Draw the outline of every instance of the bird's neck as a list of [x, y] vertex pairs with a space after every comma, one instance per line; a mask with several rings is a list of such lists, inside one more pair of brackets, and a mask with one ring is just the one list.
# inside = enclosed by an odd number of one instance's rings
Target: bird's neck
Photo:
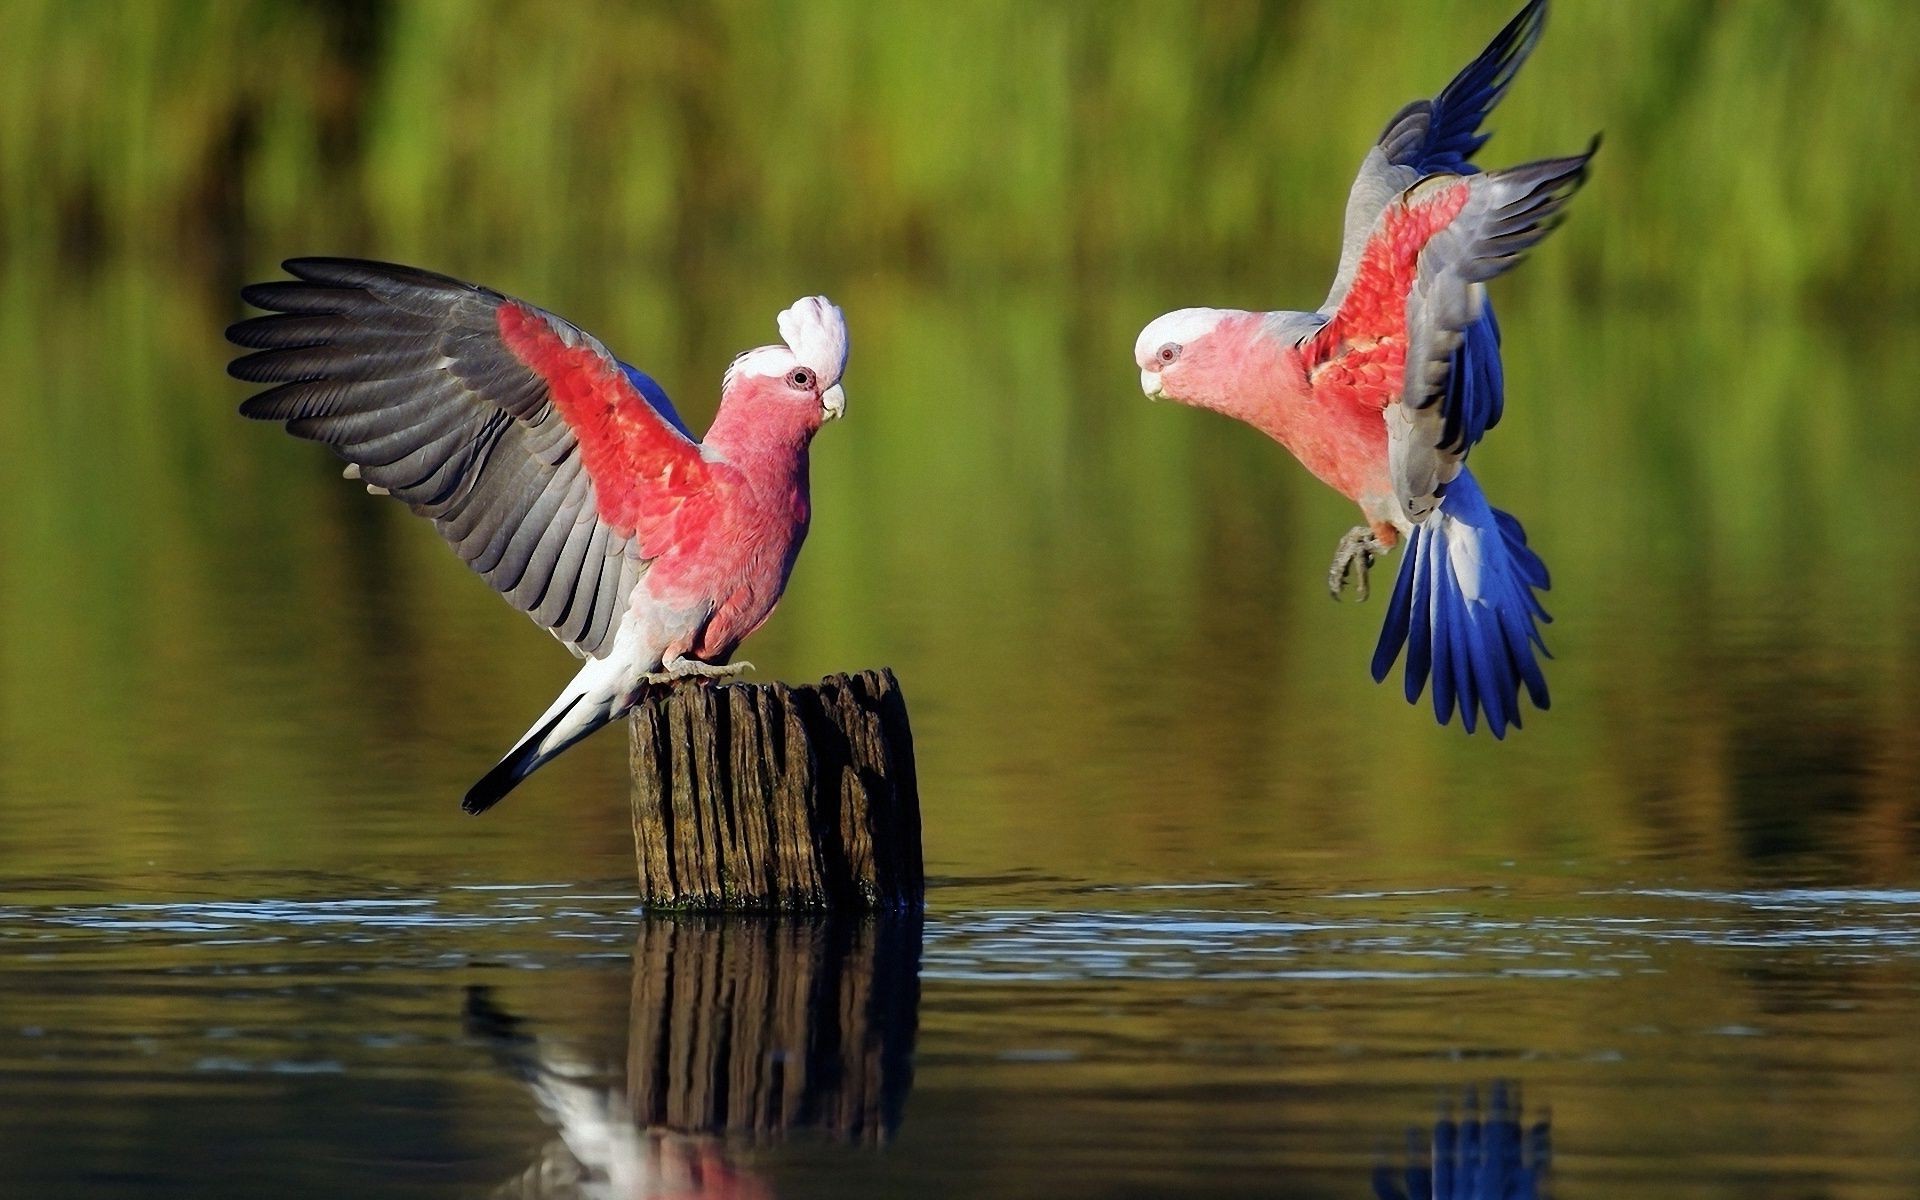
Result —
[[1359, 504], [1370, 513], [1397, 513], [1388, 468], [1388, 433], [1377, 404], [1361, 403], [1351, 398], [1314, 389], [1298, 339], [1300, 334], [1318, 327], [1318, 319], [1306, 314], [1254, 315], [1235, 336], [1223, 343], [1210, 363], [1208, 377], [1199, 381], [1192, 402], [1246, 422], [1286, 448], [1317, 478]]
[[762, 389], [749, 386], [731, 390], [723, 396], [721, 406], [702, 442], [709, 452], [730, 463], [758, 484], [778, 486], [806, 484], [808, 447], [821, 422], [818, 408], [784, 395], [766, 395]]
[[1293, 417], [1294, 402], [1304, 398], [1307, 390], [1297, 346], [1268, 332], [1266, 314], [1248, 313], [1235, 315], [1217, 326], [1205, 372], [1187, 380], [1184, 402], [1243, 421], [1285, 443]]

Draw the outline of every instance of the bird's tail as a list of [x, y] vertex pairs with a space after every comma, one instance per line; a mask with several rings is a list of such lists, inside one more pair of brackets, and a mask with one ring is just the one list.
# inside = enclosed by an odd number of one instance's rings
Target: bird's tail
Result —
[[531, 773], [617, 716], [616, 692], [603, 686], [604, 660], [591, 660], [517, 744], [467, 792], [461, 808], [470, 815], [481, 814], [498, 802]]
[[1536, 709], [1547, 710], [1550, 698], [1538, 657], [1549, 657], [1537, 625], [1551, 620], [1534, 593], [1549, 588], [1548, 572], [1514, 517], [1490, 506], [1470, 473], [1464, 470], [1447, 486], [1440, 508], [1413, 531], [1405, 551], [1372, 665], [1375, 681], [1383, 681], [1406, 646], [1405, 693], [1409, 703], [1417, 702], [1431, 674], [1434, 710], [1440, 724], [1449, 723], [1457, 700], [1463, 729], [1473, 733], [1480, 713], [1496, 740], [1520, 725], [1519, 694], [1523, 684]]

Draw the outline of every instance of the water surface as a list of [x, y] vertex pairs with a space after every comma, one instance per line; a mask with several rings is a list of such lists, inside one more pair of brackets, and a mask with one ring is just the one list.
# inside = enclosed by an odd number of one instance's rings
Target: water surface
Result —
[[[665, 1195], [694, 1178], [712, 1195], [1364, 1195], [1371, 1172], [1465, 1088], [1519, 1080], [1530, 1118], [1553, 1114], [1556, 1174], [1565, 1195], [1909, 1195], [1920, 1176], [1909, 1103], [1920, 970], [1920, 892], [1858, 888], [1679, 889], [1531, 875], [1508, 867], [1467, 885], [1417, 889], [1239, 880], [1187, 886], [1093, 884], [1046, 877], [942, 880], [926, 921], [832, 923], [643, 917], [617, 880], [411, 889], [340, 877], [216, 881], [231, 898], [107, 900], [104, 880], [30, 880], [1, 912], [0, 1047], [8, 1175], [36, 1195], [478, 1194], [508, 1184], [540, 1194]], [[591, 1168], [632, 1185], [612, 1192], [567, 1191]]]

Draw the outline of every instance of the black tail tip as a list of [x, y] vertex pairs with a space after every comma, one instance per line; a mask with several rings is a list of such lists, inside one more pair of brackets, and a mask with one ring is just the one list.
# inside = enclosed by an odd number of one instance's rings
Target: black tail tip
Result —
[[552, 732], [581, 700], [577, 696], [530, 733], [469, 790], [462, 802], [461, 809], [469, 815], [480, 815], [495, 805], [544, 762], [584, 734], [578, 733], [543, 755], [541, 747]]
[[514, 757], [509, 757], [491, 770], [468, 791], [461, 804], [462, 812], [472, 816], [477, 816], [487, 811], [507, 795], [521, 780]]

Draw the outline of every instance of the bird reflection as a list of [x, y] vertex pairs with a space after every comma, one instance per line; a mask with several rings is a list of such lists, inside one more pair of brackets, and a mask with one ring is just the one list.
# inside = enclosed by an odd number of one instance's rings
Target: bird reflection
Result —
[[499, 1200], [636, 1200], [673, 1197], [747, 1200], [773, 1195], [762, 1180], [731, 1165], [720, 1139], [645, 1128], [634, 1121], [623, 1090], [605, 1086], [603, 1074], [555, 1043], [524, 1033], [522, 1020], [497, 1007], [488, 988], [475, 986], [467, 992], [465, 1019], [468, 1034], [488, 1042], [509, 1072], [526, 1083], [544, 1121], [558, 1133], [521, 1174], [491, 1192]]
[[1384, 1164], [1375, 1170], [1373, 1190], [1378, 1200], [1540, 1200], [1547, 1195], [1547, 1178], [1551, 1160], [1550, 1121], [1544, 1111], [1531, 1126], [1525, 1126], [1519, 1087], [1496, 1081], [1490, 1086], [1484, 1110], [1477, 1089], [1468, 1088], [1458, 1115], [1447, 1105], [1429, 1133], [1409, 1130], [1406, 1166], [1397, 1170]]
[[487, 987], [469, 988], [464, 1011], [466, 1032], [489, 1047], [504, 1070], [524, 1082], [554, 1137], [527, 1168], [492, 1193], [503, 1200], [640, 1200], [648, 1198], [755, 1200], [773, 1194], [768, 1182], [737, 1162], [743, 1144], [773, 1142], [803, 1127], [843, 1142], [883, 1143], [899, 1123], [908, 1091], [917, 1018], [921, 922], [915, 915], [857, 921], [763, 917], [649, 919], [642, 927], [635, 950], [626, 1086], [610, 1086], [604, 1072], [500, 1007]]

